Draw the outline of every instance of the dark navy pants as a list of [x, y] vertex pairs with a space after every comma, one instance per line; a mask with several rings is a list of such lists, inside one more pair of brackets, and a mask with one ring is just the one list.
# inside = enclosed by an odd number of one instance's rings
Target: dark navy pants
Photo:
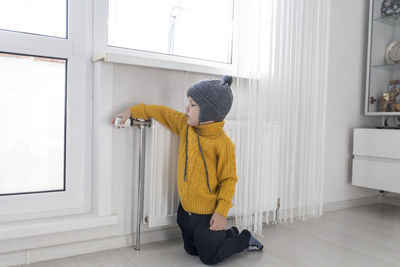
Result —
[[191, 255], [198, 255], [203, 263], [210, 265], [215, 264], [225, 259], [234, 254], [242, 251], [248, 248], [248, 242], [250, 237], [243, 232], [235, 237], [229, 237], [228, 230], [215, 231], [209, 230], [212, 214], [204, 215], [186, 212], [180, 204], [179, 205], [177, 215], [177, 222], [182, 232], [182, 236], [184, 244], [184, 249]]

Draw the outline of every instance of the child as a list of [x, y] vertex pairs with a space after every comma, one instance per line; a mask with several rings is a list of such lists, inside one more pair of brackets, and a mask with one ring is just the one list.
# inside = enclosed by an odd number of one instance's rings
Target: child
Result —
[[187, 94], [189, 103], [185, 114], [171, 109], [164, 106], [139, 104], [131, 107], [113, 118], [112, 124], [117, 116], [122, 118], [122, 125], [129, 117], [147, 119], [151, 117], [157, 120], [179, 136], [178, 173], [177, 183], [180, 200], [177, 215], [177, 222], [181, 230], [186, 252], [192, 255], [198, 255], [204, 264], [215, 264], [234, 254], [246, 249], [261, 250], [264, 246], [253, 237], [248, 230], [244, 230], [239, 234], [236, 226], [226, 230], [226, 217], [231, 206], [237, 180], [235, 160], [234, 145], [223, 129], [225, 117], [231, 109], [233, 98], [230, 86], [232, 82], [232, 76], [225, 76], [220, 80], [206, 80], [198, 82], [188, 89]]

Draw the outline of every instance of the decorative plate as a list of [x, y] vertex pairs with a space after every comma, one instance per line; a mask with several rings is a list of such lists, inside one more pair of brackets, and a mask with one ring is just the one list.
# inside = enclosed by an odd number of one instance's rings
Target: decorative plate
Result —
[[400, 63], [400, 40], [396, 40], [389, 43], [389, 44], [385, 50], [385, 56], [384, 54], [385, 61], [386, 63], [391, 64], [395, 64]]

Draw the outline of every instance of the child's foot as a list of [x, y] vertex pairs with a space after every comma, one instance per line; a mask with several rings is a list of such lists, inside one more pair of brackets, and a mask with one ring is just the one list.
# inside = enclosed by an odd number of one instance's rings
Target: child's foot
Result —
[[248, 250], [253, 251], [261, 251], [263, 248], [263, 246], [257, 239], [256, 240], [252, 234], [250, 237], [249, 243], [249, 247]]
[[251, 251], [261, 251], [263, 249], [263, 245], [246, 229], [242, 231], [241, 236], [242, 234], [246, 236], [247, 236], [248, 240], [248, 250]]

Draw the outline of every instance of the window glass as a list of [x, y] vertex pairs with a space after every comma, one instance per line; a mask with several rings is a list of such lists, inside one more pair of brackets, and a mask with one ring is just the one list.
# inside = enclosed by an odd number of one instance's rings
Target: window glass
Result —
[[145, 0], [109, 0], [108, 45], [113, 46], [176, 55], [221, 62], [231, 63], [232, 37], [233, 11], [233, 0], [220, 0], [216, 1], [208, 0]]
[[0, 136], [0, 195], [53, 190], [64, 190], [64, 154], [65, 140], [64, 136], [65, 126], [66, 60], [40, 57], [0, 53], [0, 123], [1, 127]]
[[0, 29], [14, 31], [37, 34], [58, 37], [67, 38], [67, 0], [0, 0]]

